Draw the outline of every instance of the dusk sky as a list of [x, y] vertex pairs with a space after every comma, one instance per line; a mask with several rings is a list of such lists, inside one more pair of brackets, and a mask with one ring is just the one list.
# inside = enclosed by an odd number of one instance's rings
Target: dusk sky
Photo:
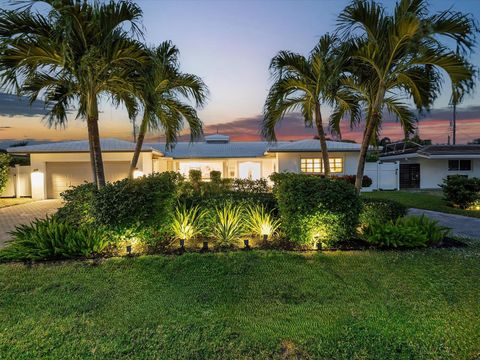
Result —
[[[280, 50], [287, 49], [307, 55], [321, 35], [334, 30], [337, 15], [349, 2], [344, 0], [294, 1], [202, 1], [174, 1], [138, 0], [144, 12], [143, 23], [146, 43], [153, 46], [165, 40], [171, 40], [180, 50], [181, 70], [199, 75], [210, 88], [210, 96], [207, 105], [199, 113], [204, 123], [206, 133], [219, 132], [228, 134], [238, 140], [257, 140], [264, 101], [271, 82], [268, 70], [269, 61]], [[0, 141], [31, 139], [55, 141], [69, 139], [86, 139], [87, 135], [85, 123], [72, 117], [66, 129], [49, 129], [42, 122], [43, 105], [35, 103], [33, 107], [11, 95], [0, 93]], [[427, 138], [439, 143], [447, 143], [451, 113], [448, 102], [450, 96], [449, 85], [445, 82], [442, 96], [437, 101], [432, 112], [419, 121], [419, 133], [422, 138]], [[480, 137], [480, 97], [478, 92], [466, 99], [458, 111], [457, 142], [461, 143]], [[100, 121], [101, 136], [131, 139], [132, 127], [123, 108], [115, 109], [107, 103], [102, 103]], [[297, 113], [286, 117], [278, 132], [281, 139], [311, 138], [316, 130], [304, 128], [302, 119]], [[478, 21], [480, 13], [478, 0], [432, 0], [432, 10], [452, 9], [472, 13]], [[383, 127], [383, 135], [399, 140], [402, 136], [400, 125], [393, 121], [387, 121]], [[344, 125], [343, 138], [360, 141], [361, 129], [350, 129]], [[480, 67], [480, 58], [478, 51], [471, 57], [474, 64]], [[323, 111], [326, 119], [329, 115], [330, 109], [325, 107]], [[395, 2], [384, 0], [390, 8]], [[152, 140], [162, 134], [150, 134]]]

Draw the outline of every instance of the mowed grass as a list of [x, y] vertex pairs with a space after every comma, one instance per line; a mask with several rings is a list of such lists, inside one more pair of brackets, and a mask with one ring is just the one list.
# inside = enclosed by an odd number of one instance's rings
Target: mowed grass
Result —
[[234, 359], [245, 358], [368, 358], [387, 359], [430, 358], [470, 359], [480, 356], [480, 245], [473, 243], [467, 248], [403, 251], [373, 251], [310, 253], [267, 252], [258, 251], [107, 259], [96, 265], [91, 262], [50, 263], [30, 266], [15, 264], [0, 265], [0, 359], [53, 358], [57, 359], [84, 358]]
[[416, 208], [436, 211], [472, 217], [480, 218], [480, 211], [459, 209], [448, 206], [444, 199], [441, 190], [421, 190], [419, 191], [377, 191], [365, 193], [362, 193], [362, 197], [366, 197], [380, 199], [388, 199], [397, 201], [410, 208]]

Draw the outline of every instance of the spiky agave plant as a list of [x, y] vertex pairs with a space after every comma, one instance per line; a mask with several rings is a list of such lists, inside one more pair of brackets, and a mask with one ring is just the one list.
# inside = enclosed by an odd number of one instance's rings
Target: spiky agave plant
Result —
[[215, 208], [214, 219], [212, 231], [212, 235], [220, 247], [227, 247], [233, 245], [239, 238], [244, 233], [243, 214], [242, 208], [227, 202], [227, 203], [220, 207]]
[[179, 204], [176, 209], [174, 217], [172, 223], [172, 230], [175, 237], [179, 240], [183, 240], [188, 241], [196, 237], [203, 231], [204, 227], [204, 223], [205, 211], [200, 210], [198, 206], [187, 208], [185, 204]]
[[280, 226], [280, 220], [274, 217], [271, 211], [267, 211], [265, 207], [260, 205], [256, 205], [254, 206], [248, 206], [246, 214], [246, 227], [249, 233], [253, 234], [257, 236], [265, 236], [269, 238], [276, 233]]

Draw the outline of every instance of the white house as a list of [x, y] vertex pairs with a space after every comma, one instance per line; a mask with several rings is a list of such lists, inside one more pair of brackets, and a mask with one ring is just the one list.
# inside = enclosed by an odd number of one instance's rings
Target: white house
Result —
[[[158, 143], [144, 144], [138, 164], [137, 174], [145, 174], [167, 171], [177, 171], [187, 176], [191, 169], [201, 170], [203, 177], [208, 178], [211, 170], [219, 170], [224, 178], [249, 178], [253, 179], [268, 178], [273, 172], [301, 172], [320, 175], [323, 171], [319, 140], [304, 140], [271, 144], [262, 141], [252, 142], [235, 142], [225, 135], [216, 134], [205, 137], [204, 141], [192, 143], [186, 142], [178, 142], [173, 149], [167, 149], [164, 144]], [[15, 154], [29, 154], [31, 166], [27, 170], [17, 167], [18, 174], [15, 182], [24, 184], [16, 186], [26, 190], [14, 191], [14, 196], [30, 196], [35, 199], [58, 198], [62, 192], [72, 186], [79, 185], [86, 181], [92, 181], [92, 173], [90, 163], [89, 146], [87, 141], [71, 141], [9, 148], [8, 152]], [[134, 143], [116, 139], [101, 139], [101, 145], [106, 177], [107, 181], [114, 181], [127, 177], [129, 165], [133, 155]], [[336, 175], [355, 175], [359, 154], [360, 144], [326, 141], [329, 150], [331, 171]], [[379, 165], [374, 163], [369, 166], [366, 173], [374, 181], [373, 188], [378, 188], [380, 183], [389, 188], [397, 188], [397, 180], [394, 167], [390, 167], [388, 176], [383, 176], [384, 181], [379, 181]], [[31, 177], [22, 181], [20, 173], [26, 173]]]
[[442, 184], [444, 178], [450, 175], [461, 175], [469, 177], [480, 177], [480, 145], [428, 145], [422, 147], [386, 154], [379, 159], [384, 162], [394, 161], [400, 163], [400, 188], [406, 189], [410, 188], [431, 189], [439, 188], [439, 184]]

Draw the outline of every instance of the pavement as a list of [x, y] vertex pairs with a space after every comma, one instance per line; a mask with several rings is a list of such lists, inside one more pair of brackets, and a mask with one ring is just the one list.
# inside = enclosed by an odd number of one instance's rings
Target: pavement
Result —
[[44, 218], [46, 215], [55, 213], [57, 209], [61, 206], [61, 200], [55, 200], [44, 200], [31, 202], [23, 204], [0, 208], [0, 247], [4, 246], [6, 241], [10, 238], [9, 232], [14, 230], [15, 226], [32, 222], [35, 218]]
[[452, 235], [462, 237], [468, 237], [473, 238], [480, 239], [480, 218], [472, 218], [459, 215], [443, 213], [434, 211], [412, 208], [407, 212], [411, 215], [421, 216], [423, 214], [428, 217], [434, 220], [438, 221], [439, 225], [451, 228], [452, 230]]

